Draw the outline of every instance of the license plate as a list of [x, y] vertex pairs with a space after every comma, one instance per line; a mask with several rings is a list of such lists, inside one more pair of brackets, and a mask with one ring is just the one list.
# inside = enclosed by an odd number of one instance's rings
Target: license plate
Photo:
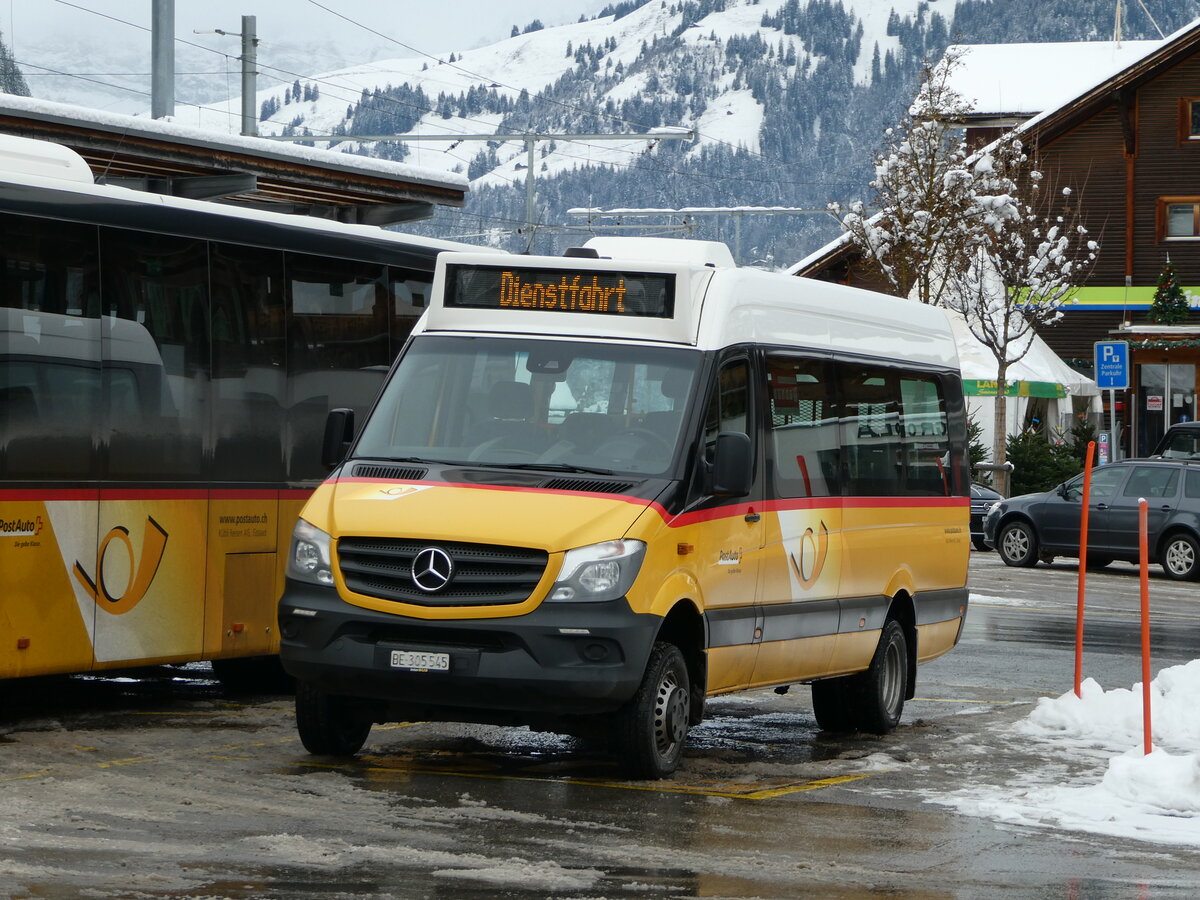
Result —
[[448, 653], [400, 650], [392, 650], [390, 654], [390, 664], [392, 668], [399, 668], [411, 670], [434, 671], [450, 671], [450, 657]]

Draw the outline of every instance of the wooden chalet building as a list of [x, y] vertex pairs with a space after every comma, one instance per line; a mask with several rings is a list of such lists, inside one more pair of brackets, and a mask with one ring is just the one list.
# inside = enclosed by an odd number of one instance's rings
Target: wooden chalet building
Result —
[[[962, 67], [953, 80], [957, 90], [976, 105], [966, 124], [968, 145], [982, 147], [1013, 127], [1021, 128], [1025, 145], [1034, 149], [1040, 167], [1057, 185], [1070, 186], [1082, 201], [1084, 223], [1101, 247], [1095, 269], [1060, 323], [1039, 333], [1056, 353], [1080, 372], [1091, 375], [1095, 341], [1128, 340], [1134, 364], [1131, 390], [1117, 393], [1117, 412], [1130, 439], [1122, 442], [1127, 455], [1147, 454], [1169, 423], [1197, 419], [1197, 390], [1200, 384], [1200, 157], [1200, 19], [1160, 42], [988, 45], [963, 48]], [[838, 239], [793, 267], [791, 273], [885, 290], [847, 240]], [[1173, 326], [1154, 325], [1146, 315], [1168, 255], [1183, 285], [1197, 296], [1187, 322]]]

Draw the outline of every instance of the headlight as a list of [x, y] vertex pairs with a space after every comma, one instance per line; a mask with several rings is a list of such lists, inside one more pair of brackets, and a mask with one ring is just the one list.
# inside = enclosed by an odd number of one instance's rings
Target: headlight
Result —
[[287, 576], [298, 580], [328, 586], [334, 585], [331, 560], [331, 539], [329, 535], [301, 518], [294, 527], [287, 567]]
[[564, 556], [560, 572], [548, 599], [554, 601], [596, 602], [613, 600], [624, 596], [635, 580], [644, 556], [646, 544], [642, 541], [619, 539], [570, 550]]

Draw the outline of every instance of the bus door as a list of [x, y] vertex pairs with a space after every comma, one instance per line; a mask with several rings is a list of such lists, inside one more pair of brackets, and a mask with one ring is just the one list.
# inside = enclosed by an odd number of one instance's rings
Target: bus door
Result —
[[105, 313], [101, 320], [106, 457], [92, 585], [96, 600], [95, 655], [97, 667], [202, 658], [210, 465], [205, 445], [210, 428], [210, 349], [206, 249], [203, 243], [168, 236], [118, 232], [114, 229], [101, 234], [102, 279]]
[[766, 519], [766, 548], [760, 584], [764, 633], [753, 677], [754, 684], [767, 684], [822, 675], [827, 672], [838, 630], [842, 527], [838, 422], [835, 412], [832, 362], [827, 359], [779, 352], [766, 357], [765, 430], [766, 491], [773, 510]]
[[719, 433], [739, 431], [750, 435], [755, 445], [755, 477], [751, 493], [742, 498], [712, 498], [691, 516], [695, 524], [686, 529], [686, 542], [693, 545], [709, 633], [708, 690], [715, 693], [749, 685], [762, 635], [762, 615], [755, 598], [763, 547], [763, 518], [761, 480], [754, 420], [754, 396], [750, 359], [743, 353], [723, 361], [710, 388], [704, 424], [703, 464], [711, 464]]
[[[74, 576], [77, 560], [91, 567], [97, 540], [97, 459], [92, 446], [99, 414], [100, 366], [99, 321], [82, 315], [82, 310], [56, 295], [68, 278], [57, 282], [35, 264], [24, 267], [29, 278], [18, 284], [6, 283], [6, 300], [17, 300], [26, 294], [52, 308], [70, 309], [70, 313], [41, 312], [30, 309], [0, 308], [0, 495], [0, 632], [7, 636], [0, 648], [0, 678], [91, 669], [95, 604]], [[21, 267], [9, 266], [10, 277]]]

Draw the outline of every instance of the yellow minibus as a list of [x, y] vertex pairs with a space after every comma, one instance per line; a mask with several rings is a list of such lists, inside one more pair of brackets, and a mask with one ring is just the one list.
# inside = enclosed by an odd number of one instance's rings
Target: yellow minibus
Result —
[[375, 722], [425, 720], [512, 724], [610, 738], [626, 773], [637, 778], [665, 777], [679, 766], [688, 728], [702, 720], [706, 697], [751, 688], [811, 683], [816, 718], [822, 728], [883, 733], [895, 728], [914, 689], [917, 664], [949, 651], [958, 640], [967, 604], [969, 486], [964, 406], [954, 340], [942, 310], [846, 287], [736, 267], [725, 245], [663, 239], [597, 238], [559, 258], [443, 252], [438, 260], [429, 303], [358, 434], [349, 409], [330, 412], [322, 451], [333, 472], [306, 503], [292, 537], [279, 619], [283, 667], [297, 678], [296, 721], [305, 748], [316, 754], [354, 754]]

